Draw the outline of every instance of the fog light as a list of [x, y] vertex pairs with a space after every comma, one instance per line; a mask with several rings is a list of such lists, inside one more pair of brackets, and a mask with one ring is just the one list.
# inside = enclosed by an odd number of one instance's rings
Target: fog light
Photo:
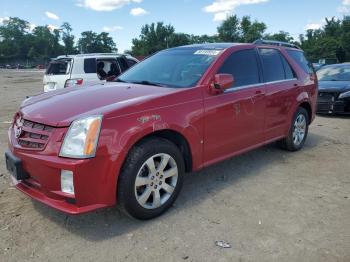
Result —
[[74, 194], [74, 187], [73, 176], [73, 172], [71, 171], [65, 170], [61, 170], [61, 191], [65, 193], [72, 194]]

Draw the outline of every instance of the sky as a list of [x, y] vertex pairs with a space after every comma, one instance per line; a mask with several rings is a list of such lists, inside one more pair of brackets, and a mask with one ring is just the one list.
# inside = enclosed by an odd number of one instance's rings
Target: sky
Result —
[[193, 34], [206, 34], [211, 35], [216, 33], [216, 29], [229, 14], [236, 14], [240, 17], [247, 15], [254, 19], [266, 23], [268, 33], [277, 32], [281, 30], [290, 32], [293, 37], [298, 38], [299, 34], [305, 33], [305, 29], [315, 29], [321, 27], [325, 22], [325, 18], [334, 17], [341, 18], [345, 15], [350, 15], [350, 0], [18, 0], [14, 1], [0, 0], [0, 24], [9, 17], [19, 17], [29, 22], [33, 28], [36, 25], [47, 25], [53, 28], [58, 27], [64, 22], [69, 22], [73, 28], [73, 34], [79, 37], [81, 32], [91, 30], [98, 32], [109, 32], [116, 43], [119, 52], [130, 49], [132, 39], [139, 36], [143, 24], [161, 21], [167, 24], [172, 24], [178, 32]]

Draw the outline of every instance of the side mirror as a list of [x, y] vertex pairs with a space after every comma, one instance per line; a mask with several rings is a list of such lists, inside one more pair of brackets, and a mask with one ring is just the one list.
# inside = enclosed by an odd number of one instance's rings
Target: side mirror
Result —
[[224, 90], [232, 87], [234, 83], [234, 77], [230, 74], [217, 74], [214, 76], [214, 80], [211, 86], [212, 91], [214, 91], [214, 93], [223, 92]]

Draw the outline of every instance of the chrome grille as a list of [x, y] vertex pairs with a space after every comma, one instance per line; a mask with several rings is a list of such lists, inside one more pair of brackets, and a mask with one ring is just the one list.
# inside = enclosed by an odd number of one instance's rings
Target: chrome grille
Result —
[[38, 123], [27, 120], [16, 120], [14, 124], [14, 129], [20, 129], [16, 137], [19, 145], [24, 148], [28, 149], [39, 150], [43, 149], [46, 145], [52, 132], [54, 128], [50, 126]]

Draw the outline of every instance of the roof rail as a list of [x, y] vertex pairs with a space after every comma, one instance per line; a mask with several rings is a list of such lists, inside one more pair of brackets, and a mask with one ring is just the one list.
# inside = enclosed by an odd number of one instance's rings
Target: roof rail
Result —
[[260, 45], [271, 45], [283, 47], [289, 47], [298, 49], [302, 49], [300, 47], [294, 44], [293, 44], [286, 42], [270, 40], [259, 39], [255, 41], [254, 40], [253, 44]]

